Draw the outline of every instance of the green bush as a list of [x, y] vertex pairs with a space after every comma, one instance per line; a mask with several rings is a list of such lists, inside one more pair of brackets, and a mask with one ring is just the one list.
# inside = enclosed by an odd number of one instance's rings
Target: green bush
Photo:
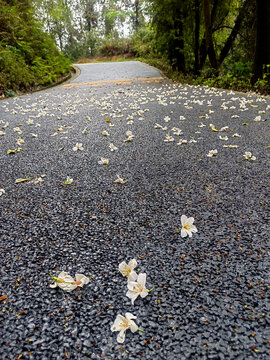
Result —
[[101, 45], [99, 49], [99, 54], [102, 56], [113, 56], [126, 54], [130, 54], [132, 53], [131, 40], [127, 39], [105, 39]]
[[8, 1], [0, 0], [0, 6], [1, 10], [0, 15], [0, 94], [6, 93], [6, 91], [21, 91], [28, 90], [35, 86], [50, 84], [69, 71], [71, 62], [60, 53], [51, 37], [43, 32], [33, 16], [30, 2], [26, 1], [22, 2], [18, 1]]
[[132, 42], [132, 52], [137, 56], [146, 58], [148, 57], [152, 57], [154, 54], [156, 58], [156, 55], [154, 52], [155, 43], [154, 40], [154, 31], [149, 27], [142, 27], [138, 29], [138, 31], [133, 35]]

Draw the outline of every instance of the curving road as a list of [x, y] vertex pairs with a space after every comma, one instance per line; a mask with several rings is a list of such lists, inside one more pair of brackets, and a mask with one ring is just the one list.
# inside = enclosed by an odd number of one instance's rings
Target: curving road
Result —
[[[269, 217], [270, 99], [208, 88], [171, 83], [152, 67], [133, 62], [79, 65], [80, 75], [69, 83], [44, 91], [6, 100], [0, 102], [0, 210], [0, 359], [156, 359], [178, 360], [187, 359], [267, 359], [270, 351], [269, 310]], [[127, 295], [127, 281], [118, 270], [118, 264], [136, 257], [138, 272], [147, 274], [146, 289], [156, 287], [144, 298], [138, 297], [133, 305]], [[89, 284], [69, 292], [49, 287], [53, 282], [49, 275], [57, 276], [63, 270], [73, 276], [79, 272], [90, 278]], [[133, 321], [146, 332], [127, 332], [124, 344], [117, 343], [117, 333], [110, 331], [116, 316], [128, 312], [138, 317]], [[193, 218], [198, 231], [190, 237], [181, 237], [181, 218], [183, 214]], [[249, 161], [244, 156], [245, 152], [252, 152]], [[125, 180], [124, 184], [115, 182], [119, 177]]]

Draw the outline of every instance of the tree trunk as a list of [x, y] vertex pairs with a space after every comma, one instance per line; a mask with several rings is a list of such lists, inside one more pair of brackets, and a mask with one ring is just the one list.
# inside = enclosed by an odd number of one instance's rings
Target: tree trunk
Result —
[[169, 55], [168, 53], [170, 62], [174, 68], [181, 72], [185, 73], [186, 71], [185, 63], [184, 46], [184, 40], [183, 33], [184, 29], [183, 20], [183, 15], [182, 10], [178, 9], [178, 10], [174, 17], [172, 30], [174, 31], [174, 36], [170, 37], [168, 45]]
[[270, 0], [256, 0], [256, 19], [257, 25], [256, 36], [256, 40], [255, 57], [253, 71], [254, 75], [252, 79], [253, 84], [258, 79], [263, 77], [264, 70], [264, 66], [270, 63]]
[[[206, 39], [206, 35], [205, 33], [201, 43], [200, 48], [199, 55], [200, 53], [199, 64], [199, 69], [200, 71], [203, 67], [205, 63], [207, 55]], [[211, 13], [211, 24], [213, 28], [213, 26], [215, 19], [219, 0], [214, 0], [214, 1]]]
[[241, 24], [245, 16], [246, 12], [246, 10], [250, 2], [250, 0], [246, 0], [239, 12], [239, 13], [235, 21], [235, 23], [230, 35], [229, 36], [226, 41], [222, 50], [220, 54], [218, 64], [219, 62], [219, 67], [223, 62], [224, 60], [227, 56], [238, 33], [240, 29]]
[[175, 21], [176, 36], [175, 43], [175, 52], [176, 64], [177, 70], [182, 72], [185, 73], [186, 71], [185, 63], [184, 48], [184, 42], [183, 31], [184, 29], [182, 15], [181, 13], [181, 17], [177, 18]]
[[139, 0], [135, 0], [135, 24], [134, 22], [135, 28], [135, 30], [136, 32], [139, 26]]
[[203, 0], [204, 19], [205, 27], [206, 48], [211, 66], [215, 69], [218, 67], [217, 62], [216, 56], [213, 43], [212, 32], [212, 25], [210, 13], [210, 5], [209, 0]]
[[200, 26], [200, 0], [195, 0], [195, 50], [195, 58], [194, 73], [197, 74], [198, 74], [199, 70], [199, 49], [200, 51], [199, 44]]

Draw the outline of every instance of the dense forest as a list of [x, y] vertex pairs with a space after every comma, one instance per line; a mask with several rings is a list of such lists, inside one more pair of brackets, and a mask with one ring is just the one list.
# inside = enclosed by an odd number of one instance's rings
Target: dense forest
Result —
[[14, 0], [10, 1], [0, 0], [0, 90], [20, 89], [52, 82], [69, 70], [69, 62], [86, 61], [92, 58], [120, 55], [122, 58], [137, 57], [160, 68], [173, 78], [195, 84], [200, 84], [245, 90], [256, 90], [266, 93], [270, 93], [270, 0], [90, 0]]

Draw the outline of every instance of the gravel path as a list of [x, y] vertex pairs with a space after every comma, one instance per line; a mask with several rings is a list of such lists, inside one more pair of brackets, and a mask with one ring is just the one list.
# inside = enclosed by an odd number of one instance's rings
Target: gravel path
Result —
[[[0, 210], [0, 360], [31, 359], [36, 360], [59, 359], [125, 359], [140, 360], [269, 359], [270, 347], [269, 280], [270, 250], [269, 231], [270, 147], [270, 100], [226, 91], [168, 83], [165, 79], [158, 82], [135, 81], [131, 83], [79, 84], [85, 82], [162, 76], [154, 69], [136, 62], [110, 64], [82, 65], [80, 76], [72, 82], [74, 88], [66, 85], [0, 102], [0, 190]], [[144, 299], [138, 298], [133, 306], [127, 295], [127, 281], [118, 270], [119, 262], [137, 259], [139, 272], [147, 274], [146, 287], [153, 290]], [[79, 272], [90, 278], [90, 283], [71, 292], [49, 288], [53, 281], [49, 275], [57, 276], [62, 270], [74, 277]], [[124, 344], [117, 343], [117, 334], [110, 329], [117, 315], [127, 312], [137, 315], [136, 324], [146, 332], [127, 332]], [[198, 231], [191, 237], [181, 238], [181, 218], [183, 214], [193, 218]], [[248, 150], [257, 158], [254, 162], [243, 157]], [[114, 183], [118, 176], [127, 180], [125, 184]], [[98, 164], [102, 157], [109, 159], [109, 165]], [[73, 151], [76, 143], [82, 144], [83, 150]], [[134, 137], [127, 141], [126, 131], [131, 131]], [[215, 156], [207, 156], [211, 150], [218, 150]], [[13, 154], [6, 153], [19, 148], [24, 149]], [[64, 186], [68, 176], [74, 181]], [[117, 150], [111, 151], [109, 144], [116, 146]], [[20, 178], [28, 181], [15, 183]], [[106, 130], [110, 136], [101, 135]]]

